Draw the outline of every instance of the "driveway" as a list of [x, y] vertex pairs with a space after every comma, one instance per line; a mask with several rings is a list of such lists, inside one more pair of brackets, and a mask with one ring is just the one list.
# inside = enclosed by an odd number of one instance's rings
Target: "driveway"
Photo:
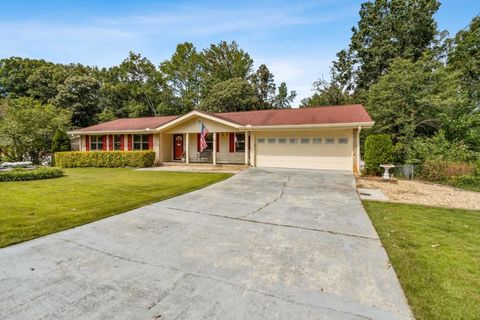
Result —
[[269, 169], [253, 168], [242, 172], [227, 180], [203, 189], [83, 226], [9, 247], [0, 250], [0, 319], [259, 319], [408, 319], [412, 317], [399, 283], [376, 233], [355, 192], [353, 176], [349, 173], [326, 171]]

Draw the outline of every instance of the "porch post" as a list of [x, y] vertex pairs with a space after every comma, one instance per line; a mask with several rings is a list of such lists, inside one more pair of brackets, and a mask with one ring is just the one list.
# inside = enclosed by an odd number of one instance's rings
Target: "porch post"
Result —
[[245, 148], [244, 146], [245, 152], [245, 165], [248, 165], [249, 163], [249, 142], [248, 144], [249, 138], [249, 132], [245, 132]]
[[216, 137], [218, 135], [214, 132], [213, 134], [212, 132], [213, 138], [213, 151], [212, 149], [213, 157], [213, 165], [216, 165], [216, 160], [217, 154], [216, 149], [217, 151], [217, 141]]
[[185, 138], [186, 143], [185, 158], [185, 163], [188, 164], [189, 162], [189, 133], [184, 134], [186, 135], [186, 140]]

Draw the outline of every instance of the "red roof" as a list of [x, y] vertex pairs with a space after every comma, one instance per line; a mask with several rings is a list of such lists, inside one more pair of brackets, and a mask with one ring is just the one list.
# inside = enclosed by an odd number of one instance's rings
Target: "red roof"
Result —
[[155, 117], [133, 118], [126, 118], [118, 119], [84, 128], [77, 130], [78, 131], [97, 131], [136, 130], [144, 130], [148, 128], [154, 129], [178, 117], [176, 116], [162, 116], [160, 117]]
[[[353, 123], [370, 123], [372, 120], [362, 105], [359, 104], [355, 105], [328, 106], [288, 109], [277, 109], [239, 112], [219, 113], [209, 114], [215, 117], [235, 123], [244, 126], [249, 125], [253, 126], [298, 125], [344, 124]], [[77, 130], [77, 132], [106, 131], [138, 130], [153, 129], [157, 128], [166, 123], [179, 117], [177, 116], [164, 116], [160, 117], [130, 118], [119, 119]]]
[[221, 113], [214, 114], [224, 119], [243, 125], [261, 126], [284, 125], [303, 125], [326, 124], [355, 123], [372, 122], [372, 120], [362, 105], [325, 106], [290, 109], [277, 109], [241, 112]]

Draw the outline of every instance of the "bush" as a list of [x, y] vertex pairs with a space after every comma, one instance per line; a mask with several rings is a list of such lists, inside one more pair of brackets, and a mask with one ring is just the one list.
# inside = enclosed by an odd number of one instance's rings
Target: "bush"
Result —
[[55, 153], [55, 162], [57, 166], [64, 167], [150, 167], [154, 165], [155, 159], [155, 152], [150, 150], [151, 151], [112, 151], [72, 152], [59, 152]]
[[39, 167], [35, 169], [30, 169], [18, 168], [8, 171], [0, 172], [0, 181], [25, 181], [46, 179], [55, 178], [63, 176], [63, 172], [60, 168], [50, 167]]
[[472, 175], [475, 171], [475, 166], [472, 164], [464, 162], [452, 162], [439, 159], [434, 160], [428, 160], [424, 162], [421, 173], [421, 178], [428, 181], [435, 182], [446, 182], [451, 179], [458, 176], [465, 176]]
[[460, 188], [480, 192], [480, 176], [476, 175], [463, 175], [455, 177], [454, 177], [451, 182], [452, 185]]
[[473, 161], [479, 157], [478, 153], [469, 149], [462, 141], [458, 141], [452, 142], [446, 139], [445, 134], [441, 129], [436, 135], [426, 138], [416, 138], [413, 142], [410, 147], [409, 157], [408, 161], [412, 163], [422, 163], [427, 160], [438, 159], [454, 162], [468, 162]]
[[379, 135], [369, 135], [366, 140], [365, 145], [365, 155], [364, 159], [365, 163], [365, 169], [367, 174], [379, 175], [383, 172], [382, 168], [378, 166], [382, 164], [387, 164], [392, 161], [393, 147], [391, 137], [387, 135], [381, 134]]

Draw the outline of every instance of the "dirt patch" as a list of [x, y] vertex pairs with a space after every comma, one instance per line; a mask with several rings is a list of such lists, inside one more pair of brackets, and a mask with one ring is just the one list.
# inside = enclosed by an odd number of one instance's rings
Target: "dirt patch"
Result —
[[361, 178], [357, 178], [357, 187], [362, 188], [373, 188], [382, 190], [390, 201], [444, 207], [469, 209], [480, 210], [480, 192], [475, 192], [462, 190], [455, 188], [442, 185], [432, 184], [409, 180], [399, 180], [395, 183], [385, 182], [379, 179]]

